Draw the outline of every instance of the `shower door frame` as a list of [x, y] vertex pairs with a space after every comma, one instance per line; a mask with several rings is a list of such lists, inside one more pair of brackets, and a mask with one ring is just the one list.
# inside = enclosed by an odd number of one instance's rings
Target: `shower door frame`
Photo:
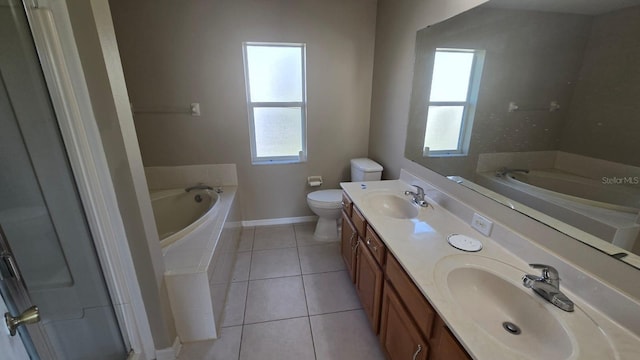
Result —
[[67, 7], [64, 0], [21, 0], [24, 7], [62, 137], [103, 273], [126, 346], [132, 350], [128, 359], [151, 359], [157, 356], [149, 324], [118, 204], [100, 135], [91, 104], [90, 97], [76, 45]]

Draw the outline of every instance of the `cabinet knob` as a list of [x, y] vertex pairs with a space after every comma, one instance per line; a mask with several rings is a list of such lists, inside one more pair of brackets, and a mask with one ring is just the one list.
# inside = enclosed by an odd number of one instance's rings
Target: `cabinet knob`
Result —
[[377, 246], [373, 246], [371, 245], [371, 241], [368, 237], [366, 243], [369, 247], [370, 247], [375, 251], [377, 251]]
[[422, 346], [419, 344], [418, 343], [417, 349], [413, 356], [412, 360], [416, 360], [418, 355], [422, 350]]

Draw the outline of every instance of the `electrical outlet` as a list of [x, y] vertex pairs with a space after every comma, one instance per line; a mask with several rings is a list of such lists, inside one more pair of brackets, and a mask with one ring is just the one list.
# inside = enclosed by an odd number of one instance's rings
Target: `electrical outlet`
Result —
[[472, 227], [484, 235], [488, 237], [490, 234], [492, 230], [493, 224], [493, 222], [482, 216], [477, 213], [474, 213], [471, 224]]

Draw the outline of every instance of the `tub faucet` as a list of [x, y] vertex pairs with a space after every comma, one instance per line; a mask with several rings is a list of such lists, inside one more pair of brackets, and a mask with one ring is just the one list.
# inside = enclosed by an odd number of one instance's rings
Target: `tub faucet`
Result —
[[422, 207], [428, 207], [429, 203], [425, 200], [424, 195], [425, 197], [424, 189], [421, 187], [416, 185], [412, 185], [417, 188], [417, 192], [408, 191], [408, 190], [403, 193], [406, 195], [411, 195], [412, 197], [412, 202]]
[[200, 183], [199, 184], [185, 188], [185, 192], [189, 192], [193, 190], [213, 190], [213, 188], [207, 185]]
[[504, 177], [509, 173], [518, 172], [527, 173], [528, 175], [529, 171], [528, 169], [511, 169], [507, 167], [503, 167], [496, 172], [496, 176], [499, 177]]
[[574, 311], [574, 303], [565, 295], [559, 290], [560, 279], [557, 270], [551, 266], [543, 264], [529, 264], [533, 268], [542, 270], [542, 276], [538, 276], [529, 274], [525, 274], [522, 278], [523, 286], [532, 289], [537, 294], [557, 307], [565, 311], [570, 312]]

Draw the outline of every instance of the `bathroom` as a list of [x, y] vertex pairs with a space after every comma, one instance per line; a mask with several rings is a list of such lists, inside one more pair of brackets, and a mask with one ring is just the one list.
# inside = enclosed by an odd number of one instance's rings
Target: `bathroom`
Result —
[[[524, 257], [527, 262], [552, 262], [559, 258], [614, 287], [638, 305], [637, 269], [532, 219], [446, 179], [405, 155], [405, 140], [410, 117], [417, 31], [445, 20], [485, 2], [477, 0], [431, 0], [273, 1], [108, 1], [25, 1], [51, 8], [62, 39], [72, 38], [77, 50], [64, 51], [69, 62], [81, 67], [83, 78], [70, 78], [90, 108], [79, 108], [89, 123], [94, 120], [102, 150], [102, 164], [111, 183], [102, 186], [111, 188], [124, 240], [131, 258], [135, 281], [129, 299], [138, 329], [139, 341], [124, 341], [143, 358], [174, 359], [205, 352], [202, 358], [217, 358], [215, 346], [204, 342], [180, 343], [164, 277], [163, 250], [159, 244], [148, 191], [172, 182], [177, 187], [203, 182], [214, 188], [237, 187], [233, 219], [235, 231], [241, 224], [244, 238], [251, 236], [255, 247], [265, 228], [298, 242], [310, 241], [315, 217], [307, 205], [306, 195], [313, 190], [336, 189], [351, 177], [350, 159], [370, 158], [383, 166], [383, 180], [400, 179], [402, 168], [495, 221], [519, 232], [503, 237], [516, 248], [523, 237], [537, 248], [554, 255]], [[252, 163], [242, 45], [246, 41], [306, 44], [306, 144], [302, 161], [267, 165]], [[239, 340], [225, 341], [224, 328], [218, 343], [230, 346], [242, 358], [251, 358]], [[585, 298], [589, 295], [578, 290], [580, 276], [567, 275], [571, 290]], [[309, 187], [308, 176], [322, 176], [322, 186]], [[190, 115], [191, 103], [199, 104], [199, 116]], [[311, 357], [322, 358], [320, 341]], [[619, 312], [638, 309], [621, 302]], [[235, 336], [242, 333], [242, 326], [237, 325], [230, 331]], [[107, 280], [109, 289], [118, 288], [116, 280]], [[638, 320], [629, 315], [629, 322], [637, 330]], [[608, 300], [595, 296], [593, 306]], [[240, 251], [235, 264], [247, 259]], [[447, 209], [468, 223], [471, 219]], [[628, 351], [638, 351], [630, 341]], [[70, 23], [65, 33], [62, 22]]]

